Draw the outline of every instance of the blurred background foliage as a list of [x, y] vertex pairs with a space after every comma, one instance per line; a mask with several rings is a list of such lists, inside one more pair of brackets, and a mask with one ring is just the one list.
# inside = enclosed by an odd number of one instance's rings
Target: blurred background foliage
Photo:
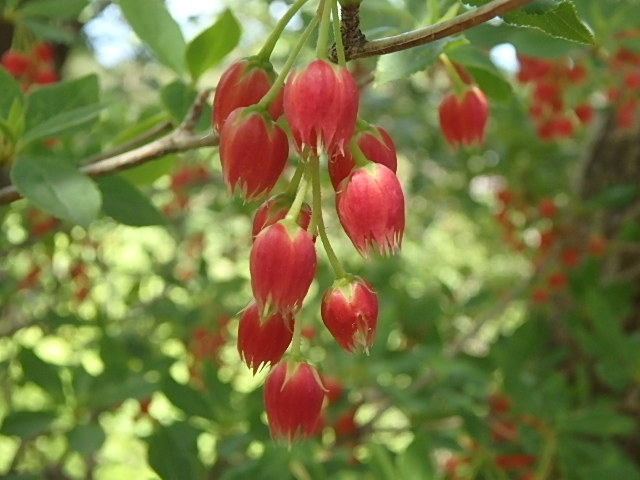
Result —
[[[640, 479], [640, 344], [638, 179], [619, 172], [640, 171], [637, 151], [620, 146], [639, 136], [638, 122], [622, 125], [613, 88], [625, 92], [626, 71], [614, 62], [621, 48], [640, 56], [637, 21], [640, 5], [633, 1], [573, 2], [595, 36], [595, 45], [584, 45], [493, 21], [450, 40], [449, 54], [486, 87], [492, 109], [483, 149], [451, 151], [439, 130], [437, 108], [450, 86], [433, 53], [446, 45], [420, 47], [400, 55], [354, 61], [350, 66], [361, 86], [360, 117], [386, 128], [396, 143], [407, 208], [407, 224], [402, 252], [392, 258], [361, 259], [341, 230], [330, 194], [325, 197], [325, 218], [338, 255], [350, 270], [368, 279], [378, 293], [381, 307], [377, 337], [369, 355], [346, 355], [319, 321], [319, 301], [333, 276], [322, 252], [317, 276], [299, 318], [305, 323], [303, 350], [338, 392], [327, 407], [325, 428], [316, 438], [288, 449], [271, 442], [261, 401], [264, 371], [253, 377], [235, 350], [237, 314], [251, 297], [248, 268], [252, 214], [257, 206], [227, 196], [215, 147], [178, 153], [96, 181], [104, 199], [100, 217], [84, 227], [53, 218], [25, 199], [0, 207], [0, 475], [8, 479], [297, 479], [550, 479]], [[100, 113], [82, 128], [60, 134], [54, 142], [32, 142], [29, 155], [63, 157], [78, 166], [154, 128], [179, 124], [199, 88], [212, 88], [231, 61], [256, 52], [290, 2], [257, 0], [241, 2], [165, 2], [188, 42], [231, 11], [242, 32], [238, 45], [194, 82], [162, 65], [127, 25], [116, 2], [65, 0], [68, 16], [40, 1], [3, 1], [3, 28], [15, 36], [19, 30], [54, 44], [63, 83], [92, 74], [98, 77]], [[584, 101], [593, 109], [593, 119], [585, 125], [572, 116], [572, 134], [548, 138], [540, 129], [531, 107], [540, 102], [535, 85], [521, 81], [522, 55], [539, 58], [566, 69], [581, 65], [584, 77], [561, 85], [567, 112]], [[457, 1], [365, 0], [362, 9], [362, 30], [371, 38], [406, 31], [463, 10]], [[311, 5], [296, 16], [275, 49], [274, 64], [278, 69], [313, 10]], [[34, 15], [7, 14], [33, 5]], [[208, 109], [197, 129], [208, 130]], [[313, 58], [313, 48], [308, 48], [299, 62]], [[398, 67], [409, 73], [394, 79]]]

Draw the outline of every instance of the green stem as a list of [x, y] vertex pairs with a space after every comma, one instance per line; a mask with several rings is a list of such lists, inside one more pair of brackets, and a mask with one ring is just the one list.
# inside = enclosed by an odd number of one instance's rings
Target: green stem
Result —
[[331, 0], [332, 21], [335, 40], [336, 46], [336, 51], [339, 65], [346, 66], [346, 58], [344, 46], [342, 39], [341, 27], [340, 22], [338, 10], [338, 0]]
[[305, 164], [302, 160], [298, 164], [285, 193], [286, 194], [295, 197], [296, 192], [298, 191], [298, 187], [302, 178], [303, 174], [305, 170]]
[[347, 274], [336, 255], [332, 247], [326, 232], [326, 228], [324, 223], [322, 211], [322, 201], [320, 181], [319, 159], [317, 155], [312, 155], [310, 161], [310, 170], [312, 189], [312, 213], [313, 219], [312, 224], [316, 225], [318, 234], [320, 238], [330, 263], [335, 274], [336, 278], [341, 278], [346, 276]]
[[308, 0], [296, 0], [291, 6], [285, 14], [280, 19], [277, 23], [273, 31], [257, 55], [261, 60], [269, 61], [271, 55], [279, 38], [281, 37], [282, 33], [291, 19]]
[[366, 157], [359, 146], [355, 136], [349, 141], [349, 150], [355, 163], [359, 167], [364, 167], [372, 162], [368, 159]]
[[301, 178], [297, 188], [296, 194], [291, 206], [285, 218], [285, 219], [289, 220], [296, 221], [299, 215], [301, 209], [304, 202], [307, 191], [308, 190], [309, 182], [306, 175], [303, 175]]
[[331, 7], [326, 3], [333, 0], [321, 0], [316, 19], [319, 14], [321, 17], [316, 52], [317, 58], [325, 60], [328, 59], [329, 31], [329, 25]]
[[289, 73], [301, 49], [318, 23], [318, 18], [316, 15], [310, 22], [300, 36], [298, 41], [292, 50], [290, 55], [270, 89], [263, 97], [257, 105], [263, 109], [267, 109], [276, 97], [284, 84], [285, 80]]
[[291, 345], [292, 345], [290, 354], [293, 359], [297, 361], [301, 359], [301, 343], [302, 321], [299, 315], [294, 318], [294, 327], [292, 341]]
[[467, 87], [463, 81], [455, 67], [447, 55], [443, 53], [439, 55], [439, 59], [444, 66], [453, 85], [456, 95], [460, 97]]
[[540, 458], [537, 471], [534, 477], [534, 480], [546, 480], [550, 475], [554, 457], [556, 453], [557, 441], [553, 432], [547, 432], [545, 446], [540, 456]]

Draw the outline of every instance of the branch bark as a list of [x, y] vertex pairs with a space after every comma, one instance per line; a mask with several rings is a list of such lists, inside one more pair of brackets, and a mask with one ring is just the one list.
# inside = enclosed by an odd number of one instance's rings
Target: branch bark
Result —
[[[397, 35], [376, 40], [360, 42], [350, 45], [345, 45], [347, 60], [387, 54], [407, 49], [432, 42], [461, 32], [485, 22], [532, 1], [533, 0], [494, 0], [486, 4], [445, 21], [423, 28]], [[329, 56], [335, 61], [335, 52], [331, 51]]]
[[[99, 160], [81, 167], [80, 171], [92, 177], [102, 176], [133, 167], [152, 160], [160, 158], [168, 154], [188, 151], [205, 147], [218, 146], [219, 136], [213, 132], [202, 134], [194, 134], [193, 131], [202, 113], [205, 104], [211, 92], [207, 90], [199, 93], [181, 124], [171, 132], [151, 142], [134, 149]], [[0, 189], [0, 204], [8, 204], [23, 197], [13, 184]], [[153, 133], [157, 133], [157, 127], [152, 127]]]

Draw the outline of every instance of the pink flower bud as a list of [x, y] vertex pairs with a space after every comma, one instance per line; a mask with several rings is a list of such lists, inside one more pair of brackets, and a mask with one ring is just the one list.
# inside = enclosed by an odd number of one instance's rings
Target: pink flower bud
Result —
[[305, 144], [315, 153], [321, 143], [329, 154], [343, 151], [354, 133], [358, 107], [358, 89], [350, 73], [345, 67], [334, 65], [319, 59], [312, 62], [303, 69], [292, 71], [285, 86], [283, 102], [284, 112], [294, 138], [297, 149], [301, 151]]
[[[267, 200], [259, 207], [254, 216], [252, 234], [254, 239], [263, 229], [275, 223], [280, 220], [284, 219], [292, 204], [293, 198], [285, 194], [279, 194]], [[306, 203], [304, 203], [298, 216], [297, 223], [307, 231], [311, 218], [311, 207]]]
[[297, 438], [309, 438], [317, 432], [322, 416], [322, 406], [325, 394], [324, 389], [317, 370], [306, 363], [297, 363], [281, 362], [272, 369], [265, 382], [263, 396], [267, 416], [272, 437], [277, 440], [284, 440], [289, 444]]
[[317, 262], [314, 243], [310, 234], [294, 222], [289, 220], [282, 220], [266, 228], [255, 238], [250, 255], [250, 264], [251, 284], [254, 296], [260, 312], [284, 312], [298, 309], [307, 293], [315, 274]]
[[400, 247], [404, 230], [405, 221], [404, 206], [404, 196], [399, 182], [396, 176], [388, 167], [377, 163], [373, 163], [365, 167], [357, 169], [346, 179], [341, 183], [336, 196], [336, 208], [342, 226], [356, 248], [363, 256], [367, 256], [370, 250], [376, 249], [382, 255], [395, 253]]
[[288, 141], [285, 132], [266, 115], [260, 113], [250, 107], [245, 107], [234, 110], [225, 123], [220, 136], [219, 154], [221, 162], [224, 182], [232, 193], [239, 187], [242, 197], [249, 201], [265, 196], [273, 187], [284, 170], [288, 156]]
[[376, 294], [370, 286], [364, 279], [355, 278], [348, 279], [342, 278], [335, 281], [333, 285], [326, 291], [323, 297], [321, 307], [321, 315], [324, 323], [339, 345], [348, 352], [353, 352], [360, 344], [367, 352], [374, 339], [377, 324], [378, 310], [378, 302]]
[[242, 358], [249, 368], [253, 370], [254, 375], [262, 366], [276, 364], [281, 359], [292, 340], [294, 321], [292, 313], [276, 313], [265, 318], [261, 317], [256, 304], [252, 303], [242, 313], [239, 321], [237, 347]]
[[447, 141], [454, 150], [459, 145], [469, 146], [474, 144], [478, 145], [482, 145], [484, 138], [484, 132], [488, 116], [488, 104], [484, 94], [478, 87], [472, 87], [466, 91], [462, 99], [458, 98], [455, 94], [450, 94], [444, 98], [439, 108], [439, 116], [441, 129]]
[[[363, 131], [356, 134], [357, 142], [362, 152], [367, 159], [373, 162], [385, 165], [395, 173], [397, 169], [397, 159], [395, 147], [393, 141], [387, 132], [383, 128], [375, 126], [375, 132]], [[347, 149], [344, 154], [338, 153], [330, 158], [328, 164], [328, 170], [334, 189], [337, 189], [343, 179], [347, 177], [355, 166], [355, 163], [352, 155]]]
[[[215, 91], [212, 114], [212, 125], [220, 133], [226, 119], [236, 108], [249, 106], [258, 103], [271, 87], [276, 76], [270, 63], [258, 60], [254, 57], [234, 62], [222, 75]], [[282, 114], [282, 90], [267, 110], [274, 121]]]

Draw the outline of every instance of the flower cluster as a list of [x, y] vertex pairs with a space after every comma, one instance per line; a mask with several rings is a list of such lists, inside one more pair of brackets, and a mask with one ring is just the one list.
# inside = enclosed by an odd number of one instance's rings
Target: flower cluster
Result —
[[22, 88], [26, 91], [33, 85], [44, 85], [54, 83], [58, 81], [58, 77], [54, 67], [54, 51], [51, 45], [45, 42], [41, 42], [33, 45], [29, 51], [20, 51], [13, 49], [7, 50], [2, 56], [1, 63], [5, 70], [12, 76], [18, 80]]
[[537, 134], [541, 140], [546, 141], [562, 138], [570, 138], [573, 134], [576, 126], [589, 124], [593, 116], [593, 111], [589, 101], [582, 100], [577, 103], [571, 103], [567, 94], [569, 90], [583, 83], [587, 77], [587, 69], [583, 64], [569, 61], [565, 59], [553, 61], [518, 54], [519, 68], [517, 79], [520, 83], [532, 85], [531, 104], [529, 108], [529, 114], [535, 124]]
[[[319, 235], [336, 274], [336, 280], [323, 294], [320, 313], [323, 323], [341, 348], [347, 352], [369, 349], [373, 343], [378, 319], [378, 299], [373, 287], [365, 279], [345, 272], [334, 254], [324, 228], [321, 209], [320, 160], [325, 162], [333, 187], [337, 216], [345, 232], [359, 252], [366, 257], [371, 253], [390, 254], [400, 249], [404, 228], [404, 195], [396, 173], [397, 161], [394, 143], [386, 131], [358, 120], [359, 91], [348, 68], [319, 59], [289, 73], [286, 82], [279, 81], [269, 62], [253, 57], [233, 63], [222, 76], [215, 93], [212, 116], [213, 128], [221, 135], [219, 152], [223, 179], [230, 193], [237, 194], [247, 201], [262, 200], [254, 216], [249, 266], [253, 299], [240, 315], [237, 346], [241, 357], [254, 374], [267, 365], [271, 368], [264, 387], [264, 400], [270, 429], [274, 438], [289, 442], [312, 435], [322, 428], [322, 411], [326, 390], [318, 370], [303, 359], [299, 351], [301, 326], [297, 316], [316, 274], [317, 262], [316, 239]], [[295, 157], [296, 171], [287, 185], [284, 173], [291, 157]], [[310, 185], [312, 196], [311, 205], [305, 201]], [[286, 360], [282, 357], [291, 345], [292, 355]]]

